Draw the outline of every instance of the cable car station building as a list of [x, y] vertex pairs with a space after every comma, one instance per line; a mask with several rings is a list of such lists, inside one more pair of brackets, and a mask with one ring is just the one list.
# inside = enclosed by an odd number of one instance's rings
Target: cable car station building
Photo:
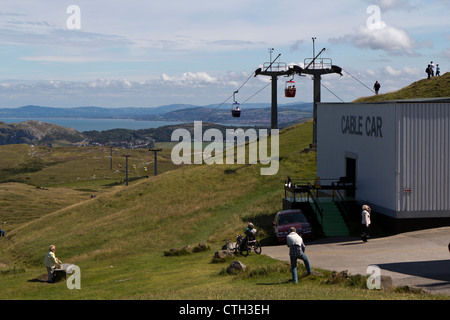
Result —
[[398, 231], [404, 231], [430, 227], [450, 225], [450, 98], [388, 101], [379, 103], [319, 103], [317, 113], [317, 174], [321, 180], [350, 181], [354, 183], [354, 194], [346, 192], [359, 203], [370, 205], [373, 211], [379, 213]]

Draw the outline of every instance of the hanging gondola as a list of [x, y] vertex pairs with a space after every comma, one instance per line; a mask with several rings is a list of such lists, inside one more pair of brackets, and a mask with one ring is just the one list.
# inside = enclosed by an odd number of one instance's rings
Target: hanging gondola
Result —
[[285, 97], [286, 97], [290, 98], [295, 97], [296, 93], [295, 80], [294, 82], [292, 78], [291, 80], [287, 81], [285, 87]]
[[235, 98], [235, 94], [239, 92], [237, 91], [236, 90], [233, 94], [233, 98], [234, 102], [232, 105], [232, 107], [231, 111], [232, 117], [236, 117], [234, 118], [240, 117], [241, 112], [240, 103], [236, 102]]

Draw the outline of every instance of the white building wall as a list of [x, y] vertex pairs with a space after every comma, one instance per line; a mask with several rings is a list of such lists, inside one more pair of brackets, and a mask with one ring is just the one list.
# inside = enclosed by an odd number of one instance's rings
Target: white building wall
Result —
[[356, 158], [356, 178], [357, 182], [356, 199], [371, 204], [374, 209], [392, 217], [401, 218], [432, 217], [450, 217], [450, 103], [404, 103], [388, 102], [364, 104], [322, 103], [318, 105], [317, 139], [317, 174], [322, 179], [337, 179], [346, 175], [346, 157]]
[[346, 157], [356, 158], [356, 177], [357, 183], [356, 198], [379, 206], [391, 211], [395, 211], [396, 197], [396, 160], [395, 143], [396, 139], [395, 122], [395, 109], [392, 104], [327, 104], [321, 103], [318, 108], [318, 137], [317, 156], [318, 176], [322, 179], [337, 179], [346, 175]]

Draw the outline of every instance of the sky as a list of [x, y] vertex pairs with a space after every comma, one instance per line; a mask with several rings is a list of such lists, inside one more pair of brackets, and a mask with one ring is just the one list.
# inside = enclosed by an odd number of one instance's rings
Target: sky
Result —
[[[262, 75], [254, 77], [254, 71], [277, 57], [276, 66], [293, 65], [304, 66], [305, 59], [310, 59], [325, 47], [320, 57], [344, 69], [343, 76], [328, 73], [322, 77], [322, 101], [337, 102], [341, 101], [350, 102], [359, 97], [373, 95], [371, 89], [376, 80], [381, 83], [380, 93], [397, 90], [426, 76], [425, 69], [431, 61], [441, 66], [441, 75], [450, 69], [450, 0], [320, 0], [310, 1], [288, 0], [232, 0], [222, 1], [200, 0], [145, 1], [141, 0], [114, 1], [98, 0], [1, 0], [0, 8], [0, 109], [32, 105], [59, 107], [97, 106], [102, 107], [154, 107], [173, 104], [216, 105], [221, 108], [229, 108], [233, 100], [233, 91], [238, 90], [235, 99], [243, 104], [258, 103], [270, 103], [270, 78]], [[278, 103], [312, 102], [313, 93], [311, 76], [294, 76], [298, 93], [295, 98], [286, 98], [283, 94], [284, 84], [291, 79], [283, 76], [278, 78]]]

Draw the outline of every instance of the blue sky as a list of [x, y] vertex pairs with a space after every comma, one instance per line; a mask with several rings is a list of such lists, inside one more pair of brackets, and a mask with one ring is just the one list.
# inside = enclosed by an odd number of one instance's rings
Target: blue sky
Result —
[[[30, 104], [58, 107], [96, 106], [105, 107], [153, 107], [178, 103], [202, 105], [222, 103], [251, 76], [255, 70], [270, 59], [269, 48], [274, 48], [272, 57], [282, 54], [278, 61], [302, 66], [305, 58], [312, 58], [312, 37], [316, 37], [315, 44], [316, 53], [326, 48], [321, 57], [328, 58], [346, 71], [343, 77], [334, 74], [323, 77], [322, 101], [351, 101], [361, 96], [371, 95], [370, 91], [352, 77], [371, 87], [376, 79], [382, 84], [381, 92], [392, 91], [425, 77], [425, 68], [430, 61], [440, 64], [442, 74], [450, 68], [450, 1], [446, 0], [318, 0], [310, 2], [295, 0], [229, 0], [225, 1], [195, 0], [150, 1], [136, 0], [119, 1], [93, 0], [4, 0], [0, 5], [0, 107], [17, 107]], [[268, 84], [268, 77], [251, 77], [235, 98], [239, 101], [270, 103], [270, 86], [253, 96]], [[295, 99], [284, 98], [281, 91], [287, 78], [279, 78], [279, 104], [312, 100], [312, 82], [310, 77], [295, 77], [298, 93]], [[371, 28], [374, 16], [368, 7], [375, 4], [380, 10], [378, 29]], [[79, 12], [68, 10], [71, 5], [77, 5]]]

